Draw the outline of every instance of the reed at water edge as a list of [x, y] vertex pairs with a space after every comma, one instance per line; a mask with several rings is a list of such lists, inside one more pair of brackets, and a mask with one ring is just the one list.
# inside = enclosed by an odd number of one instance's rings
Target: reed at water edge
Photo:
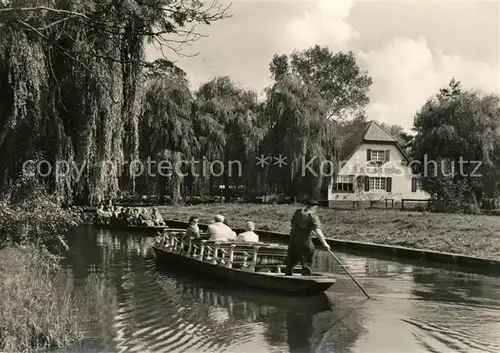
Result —
[[93, 319], [95, 308], [95, 304], [104, 287], [104, 282], [91, 275], [87, 281], [86, 289], [82, 295], [76, 296], [72, 285], [72, 281], [62, 269], [58, 258], [41, 249], [34, 246], [21, 247], [15, 246], [10, 246], [0, 250], [0, 309], [0, 351], [15, 352], [32, 352], [44, 347], [62, 347], [77, 343], [83, 338], [84, 325]]
[[30, 352], [49, 347], [65, 347], [79, 342], [83, 337], [86, 325], [96, 318], [110, 296], [106, 295], [107, 282], [93, 274], [87, 276], [84, 288], [74, 286], [72, 275], [67, 272], [60, 262], [61, 258], [55, 255], [61, 248], [60, 242], [67, 246], [61, 236], [81, 223], [81, 216], [76, 209], [63, 208], [56, 196], [47, 194], [45, 189], [34, 177], [24, 176], [14, 185], [0, 194], [0, 352]]

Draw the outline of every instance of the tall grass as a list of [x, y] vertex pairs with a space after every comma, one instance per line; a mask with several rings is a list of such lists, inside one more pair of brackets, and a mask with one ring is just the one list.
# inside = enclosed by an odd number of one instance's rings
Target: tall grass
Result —
[[0, 250], [0, 305], [0, 351], [15, 352], [27, 352], [45, 347], [56, 346], [61, 347], [80, 340], [82, 336], [80, 325], [86, 314], [78, 309], [73, 297], [70, 283], [61, 272], [57, 259], [46, 252], [31, 246], [23, 248], [17, 247], [8, 247]]
[[63, 347], [78, 342], [83, 338], [84, 326], [91, 319], [97, 303], [103, 303], [99, 299], [105, 286], [105, 282], [95, 277], [90, 277], [83, 294], [79, 292], [76, 298], [73, 286], [73, 281], [62, 269], [59, 258], [47, 250], [47, 245], [54, 251], [60, 247], [53, 244], [65, 244], [62, 235], [82, 221], [78, 210], [62, 208], [56, 197], [48, 195], [40, 184], [31, 178], [23, 177], [13, 186], [0, 195], [0, 351], [15, 352], [28, 352], [49, 347]]
[[72, 285], [72, 279], [62, 270], [58, 258], [50, 254], [45, 250], [33, 246], [23, 247], [13, 246], [0, 249], [0, 352], [32, 352], [42, 348], [55, 347], [63, 347], [78, 343], [82, 340], [86, 324], [96, 319], [101, 309], [102, 298], [106, 298], [105, 287], [105, 281], [94, 275], [89, 276], [84, 291], [80, 291], [75, 295]]

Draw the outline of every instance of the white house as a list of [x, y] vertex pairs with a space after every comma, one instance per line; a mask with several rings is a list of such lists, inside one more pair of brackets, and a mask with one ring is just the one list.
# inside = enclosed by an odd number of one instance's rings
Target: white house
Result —
[[399, 202], [403, 199], [408, 200], [429, 200], [429, 195], [422, 190], [420, 178], [412, 173], [410, 165], [411, 160], [399, 143], [394, 137], [376, 122], [362, 122], [339, 128], [339, 133], [342, 137], [341, 142], [340, 165], [336, 180], [334, 179], [328, 189], [328, 200], [331, 205], [348, 202], [352, 204], [353, 201], [380, 201]]

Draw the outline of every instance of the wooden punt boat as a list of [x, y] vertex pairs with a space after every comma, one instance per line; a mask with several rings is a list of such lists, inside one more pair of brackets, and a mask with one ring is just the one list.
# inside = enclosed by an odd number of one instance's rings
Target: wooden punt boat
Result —
[[213, 242], [206, 240], [185, 239], [183, 231], [177, 230], [167, 230], [162, 237], [153, 247], [157, 262], [166, 265], [172, 265], [180, 269], [188, 270], [223, 280], [235, 284], [298, 295], [309, 295], [326, 291], [337, 281], [330, 273], [314, 273], [310, 276], [305, 276], [295, 273], [291, 276], [285, 276], [283, 272], [286, 255], [287, 247], [279, 244], [220, 242]]
[[332, 310], [334, 305], [330, 299], [323, 291], [309, 296], [285, 296], [280, 293], [274, 293], [262, 289], [249, 287], [241, 287], [233, 288], [229, 287], [220, 281], [215, 281], [199, 273], [195, 273], [187, 271], [180, 271], [164, 266], [161, 271], [161, 273], [176, 279], [176, 288], [184, 295], [188, 295], [198, 297], [200, 302], [205, 302], [212, 306], [223, 305], [228, 302], [236, 303], [240, 302], [262, 306], [268, 306], [278, 308], [285, 311], [302, 312], [306, 312], [314, 314]]
[[108, 224], [97, 222], [93, 222], [94, 226], [98, 228], [107, 229], [121, 230], [126, 231], [135, 232], [150, 233], [154, 233], [161, 232], [169, 228], [168, 226], [132, 226], [120, 224], [112, 223], [108, 223]]

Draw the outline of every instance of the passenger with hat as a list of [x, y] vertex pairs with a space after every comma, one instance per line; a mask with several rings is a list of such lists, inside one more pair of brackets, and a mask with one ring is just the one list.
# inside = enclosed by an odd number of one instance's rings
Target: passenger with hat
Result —
[[309, 200], [306, 207], [296, 211], [291, 221], [291, 231], [289, 239], [288, 250], [287, 254], [285, 275], [292, 275], [294, 266], [299, 262], [302, 266], [302, 275], [310, 276], [312, 271], [312, 264], [315, 248], [311, 239], [311, 235], [316, 235], [326, 250], [331, 249], [326, 241], [321, 229], [321, 223], [316, 213], [319, 203], [315, 200]]
[[221, 215], [214, 215], [213, 223], [209, 225], [206, 234], [210, 241], [223, 241], [236, 240], [236, 233], [228, 226], [224, 223], [225, 217]]

